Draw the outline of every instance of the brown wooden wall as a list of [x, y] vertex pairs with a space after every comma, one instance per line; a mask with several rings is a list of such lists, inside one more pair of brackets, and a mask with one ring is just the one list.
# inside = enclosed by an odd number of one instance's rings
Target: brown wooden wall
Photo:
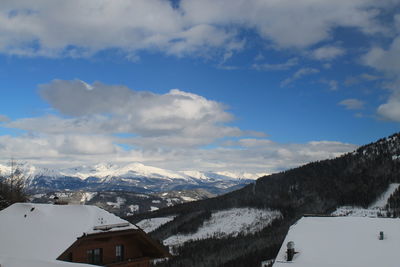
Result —
[[[141, 248], [140, 240], [133, 235], [117, 235], [115, 236], [110, 236], [94, 238], [83, 238], [77, 246], [73, 246], [60, 256], [60, 260], [70, 261], [80, 263], [88, 263], [87, 255], [87, 251], [98, 248], [102, 248], [103, 255], [102, 260], [103, 265], [111, 265], [116, 262], [115, 249], [117, 245], [124, 245], [124, 261], [132, 260], [131, 264], [127, 265], [115, 264], [115, 266], [122, 267], [122, 266], [143, 267], [149, 267], [149, 259], [145, 256], [143, 251]], [[72, 253], [72, 258], [70, 258], [70, 253]]]

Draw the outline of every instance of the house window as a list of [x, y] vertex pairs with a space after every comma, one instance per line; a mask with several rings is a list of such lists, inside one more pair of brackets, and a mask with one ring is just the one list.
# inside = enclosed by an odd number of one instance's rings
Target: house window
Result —
[[117, 245], [115, 249], [116, 260], [117, 262], [119, 261], [123, 261], [124, 259], [124, 246], [122, 245]]
[[87, 250], [87, 255], [88, 263], [98, 265], [102, 264], [102, 259], [103, 253], [102, 248], [95, 248], [97, 249]]

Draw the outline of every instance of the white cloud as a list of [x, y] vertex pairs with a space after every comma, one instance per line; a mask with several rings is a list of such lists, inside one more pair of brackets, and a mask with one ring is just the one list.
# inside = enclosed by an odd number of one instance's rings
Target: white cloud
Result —
[[375, 75], [367, 73], [362, 73], [362, 74], [355, 76], [349, 76], [345, 79], [344, 84], [347, 86], [351, 86], [359, 84], [363, 82], [371, 82], [376, 81], [382, 79], [382, 77]]
[[383, 119], [399, 122], [400, 122], [400, 92], [394, 92], [389, 98], [387, 102], [383, 104], [378, 107], [377, 112]]
[[18, 137], [0, 136], [0, 160], [8, 160], [12, 157], [34, 164], [49, 167], [69, 167], [94, 164], [101, 162], [123, 163], [134, 162], [141, 162], [147, 165], [176, 170], [191, 170], [238, 171], [271, 173], [295, 167], [313, 161], [335, 157], [355, 149], [355, 145], [336, 142], [319, 141], [302, 144], [283, 144], [264, 139], [242, 139], [211, 149], [200, 149], [191, 147], [185, 148], [169, 148], [153, 147], [139, 148], [127, 151], [117, 146], [110, 145], [111, 137], [97, 137], [90, 141], [90, 136], [83, 136], [75, 135], [70, 137], [61, 135], [50, 135], [48, 136], [22, 136]]
[[252, 68], [257, 70], [274, 71], [283, 70], [287, 70], [299, 64], [298, 62], [299, 62], [298, 58], [291, 58], [286, 61], [287, 62], [274, 64], [266, 63], [256, 63], [252, 65]]
[[363, 60], [365, 64], [378, 70], [384, 72], [389, 75], [392, 75], [398, 77], [400, 76], [400, 35], [395, 38], [388, 49], [384, 49], [379, 47], [373, 47], [368, 53], [364, 55]]
[[0, 123], [4, 122], [8, 122], [10, 120], [7, 116], [0, 114]]
[[364, 73], [360, 75], [360, 78], [367, 81], [373, 81], [381, 79], [381, 77], [379, 77], [379, 76], [366, 73]]
[[328, 61], [336, 58], [345, 54], [345, 50], [343, 48], [329, 45], [327, 46], [320, 47], [311, 52], [312, 57], [318, 60], [326, 60]]
[[352, 99], [347, 99], [343, 100], [337, 104], [344, 106], [346, 109], [353, 110], [363, 109], [365, 103], [362, 101], [357, 99], [351, 98]]
[[232, 169], [239, 167], [245, 166], [249, 169], [257, 171], [262, 171], [270, 173], [295, 167], [313, 161], [336, 157], [350, 151], [354, 150], [357, 146], [340, 142], [316, 141], [303, 144], [286, 144], [278, 143], [265, 139], [239, 139], [241, 140], [227, 142], [224, 148], [219, 148], [210, 152], [209, 157], [219, 163], [228, 166]]
[[180, 56], [196, 51], [202, 51], [210, 47], [226, 47], [230, 49], [240, 48], [243, 42], [235, 40], [233, 33], [226, 32], [224, 29], [215, 27], [210, 24], [187, 24], [181, 10], [174, 9], [168, 1], [158, 0], [90, 0], [86, 1], [72, 0], [63, 0], [55, 2], [50, 0], [22, 1], [5, 1], [0, 8], [1, 13], [0, 18], [0, 50], [5, 53], [32, 56], [69, 56], [74, 57], [89, 56], [98, 51], [110, 48], [119, 48], [129, 53], [142, 49], [159, 50]]
[[396, 29], [400, 32], [400, 14], [398, 14], [394, 16], [395, 25]]
[[194, 23], [203, 23], [226, 24], [227, 22], [241, 24], [247, 27], [255, 28], [264, 38], [273, 40], [277, 44], [282, 47], [305, 47], [316, 43], [329, 37], [331, 28], [338, 26], [349, 27], [355, 27], [365, 32], [371, 33], [383, 30], [374, 19], [378, 15], [378, 11], [372, 8], [388, 3], [386, 0], [379, 3], [375, 1], [364, 1], [360, 0], [348, 1], [341, 0], [333, 2], [317, 0], [299, 0], [294, 2], [289, 0], [274, 1], [272, 0], [265, 1], [225, 0], [220, 1], [206, 0], [201, 1], [193, 0], [183, 0], [181, 3], [182, 9], [190, 20]]
[[[372, 67], [381, 72], [385, 75], [387, 80], [389, 81], [386, 86], [386, 89], [390, 91], [390, 95], [386, 103], [381, 104], [377, 109], [377, 113], [384, 119], [399, 122], [400, 120], [400, 50], [400, 35], [393, 39], [393, 40], [390, 46], [386, 49], [378, 47], [373, 47], [369, 52], [364, 55], [363, 60], [364, 64], [368, 66]], [[371, 79], [376, 77], [364, 76], [365, 79]]]
[[29, 134], [31, 135], [13, 136], [0, 136], [0, 160], [6, 161], [11, 158], [15, 158], [20, 161], [27, 161], [30, 163], [48, 167], [73, 166], [79, 166], [92, 163], [114, 161], [118, 161], [122, 154], [125, 161], [133, 157], [127, 154], [123, 155], [123, 149], [113, 143], [113, 138], [109, 136], [102, 136], [94, 134], [90, 135], [68, 134]]
[[296, 166], [311, 161], [333, 157], [352, 150], [356, 146], [335, 142], [312, 142], [305, 144], [282, 144], [266, 139], [264, 133], [243, 130], [226, 124], [232, 124], [233, 115], [226, 111], [225, 105], [195, 94], [174, 89], [165, 94], [156, 94], [144, 91], [135, 91], [123, 86], [113, 86], [100, 83], [88, 84], [79, 80], [71, 81], [56, 80], [40, 86], [40, 94], [52, 107], [58, 115], [19, 119], [5, 123], [6, 127], [25, 130], [25, 134], [13, 136], [0, 136], [0, 160], [7, 160], [12, 157], [47, 167], [71, 166], [104, 162], [126, 163], [137, 161], [148, 165], [177, 170], [199, 169], [198, 170], [265, 172], [269, 173]]
[[313, 74], [319, 73], [319, 71], [318, 69], [305, 67], [306, 68], [302, 68], [297, 71], [290, 77], [281, 82], [281, 85], [282, 87], [287, 86], [293, 83], [293, 82], [302, 78], [305, 76]]
[[334, 91], [338, 90], [338, 81], [334, 80], [329, 80], [323, 79], [319, 81], [323, 84], [325, 84], [329, 86], [329, 90]]
[[386, 8], [394, 5], [396, 1], [355, 0], [351, 1], [343, 0], [332, 1], [316, 0], [278, 0], [222, 0], [218, 1], [208, 0], [181, 0], [177, 7], [173, 7], [168, 0], [58, 0], [38, 0], [34, 1], [24, 0], [13, 1], [3, 0], [0, 9], [0, 49], [2, 53], [26, 56], [71, 57], [86, 57], [104, 49], [117, 48], [137, 59], [136, 52], [142, 50], [160, 51], [178, 56], [193, 55], [209, 55], [211, 50], [223, 50], [222, 54], [244, 48], [244, 40], [239, 38], [241, 29], [254, 30], [265, 40], [283, 48], [295, 47], [304, 48], [330, 38], [332, 30], [336, 27], [350, 27], [358, 29], [366, 34], [371, 34], [385, 31], [378, 21], [379, 8]]
[[145, 91], [134, 91], [124, 86], [108, 85], [97, 82], [91, 85], [78, 80], [72, 81], [56, 80], [40, 86], [40, 94], [55, 110], [69, 117], [61, 117], [53, 115], [42, 117], [19, 119], [6, 124], [7, 127], [22, 129], [27, 131], [48, 134], [69, 134], [90, 135], [94, 133], [104, 135], [110, 135], [120, 133], [130, 133], [136, 136], [130, 143], [135, 145], [152, 147], [159, 146], [199, 146], [208, 144], [217, 139], [229, 136], [241, 136], [249, 133], [225, 124], [233, 120], [233, 115], [226, 111], [227, 107], [220, 103], [210, 100], [198, 95], [174, 89], [165, 94], [156, 94]]

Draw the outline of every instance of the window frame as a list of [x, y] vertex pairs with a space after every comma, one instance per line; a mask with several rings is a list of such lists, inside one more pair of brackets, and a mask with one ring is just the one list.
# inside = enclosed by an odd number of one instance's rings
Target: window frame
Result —
[[125, 248], [123, 244], [120, 244], [115, 246], [115, 256], [116, 262], [119, 262], [124, 261], [125, 255]]
[[97, 265], [101, 265], [103, 262], [103, 249], [101, 248], [93, 248], [95, 249], [91, 249], [87, 250], [87, 259], [88, 263]]

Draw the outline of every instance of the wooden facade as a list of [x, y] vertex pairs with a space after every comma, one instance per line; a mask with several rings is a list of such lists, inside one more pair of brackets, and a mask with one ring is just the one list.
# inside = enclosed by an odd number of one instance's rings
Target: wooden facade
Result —
[[112, 267], [150, 267], [150, 260], [156, 258], [163, 258], [171, 256], [162, 246], [150, 238], [141, 229], [130, 229], [128, 230], [110, 231], [84, 235], [76, 240], [69, 248], [58, 257], [59, 260], [81, 263], [86, 263], [103, 266]]

